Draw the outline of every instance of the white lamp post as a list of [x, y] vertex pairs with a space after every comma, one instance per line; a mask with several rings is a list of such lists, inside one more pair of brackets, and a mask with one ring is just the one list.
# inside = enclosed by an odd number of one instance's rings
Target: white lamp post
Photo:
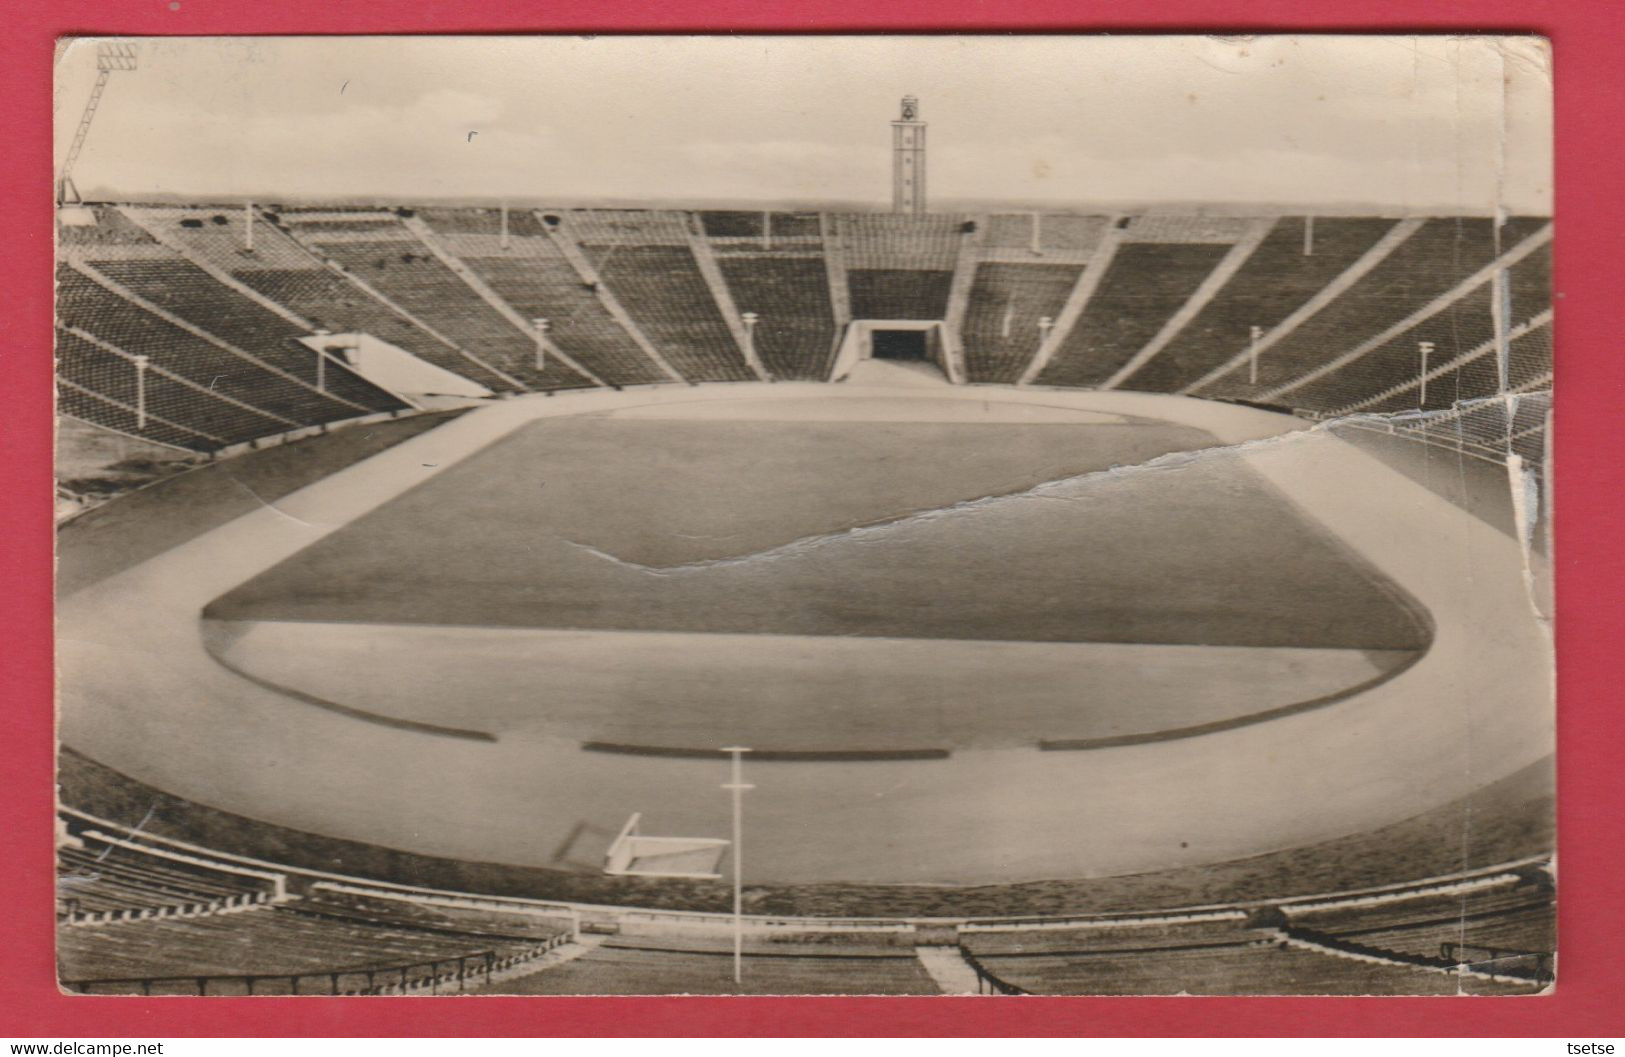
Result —
[[542, 317], [532, 319], [532, 324], [536, 338], [536, 356], [535, 367], [538, 372], [545, 370], [546, 364], [547, 334], [550, 327], [549, 319]]
[[132, 362], [135, 368], [135, 377], [137, 426], [137, 430], [144, 430], [147, 425], [146, 396], [146, 373], [150, 363], [150, 358], [146, 355], [137, 354], [132, 357]]
[[319, 328], [316, 332], [317, 342], [316, 346], [315, 383], [318, 391], [325, 391], [325, 364], [331, 331], [325, 328]]
[[744, 792], [754, 788], [752, 784], [744, 783], [742, 775], [742, 756], [752, 749], [732, 745], [721, 750], [731, 755], [731, 781], [721, 787], [732, 792], [732, 857], [733, 879], [734, 941], [733, 975], [736, 984], [742, 981], [743, 914], [742, 909], [742, 797]]
[[741, 320], [744, 326], [746, 339], [746, 349], [748, 358], [753, 361], [756, 359], [755, 336], [755, 329], [760, 318], [758, 314], [750, 311], [741, 313]]

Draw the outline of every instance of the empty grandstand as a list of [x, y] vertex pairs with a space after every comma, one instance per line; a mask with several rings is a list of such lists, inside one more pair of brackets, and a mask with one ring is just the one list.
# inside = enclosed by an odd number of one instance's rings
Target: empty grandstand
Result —
[[[58, 172], [55, 337], [58, 424], [56, 933], [60, 986], [100, 996], [511, 995], [1540, 995], [1558, 980], [1549, 457], [1554, 385], [1550, 181], [1512, 131], [1543, 129], [1542, 47], [1510, 38], [1409, 39], [1394, 57], [1335, 38], [1145, 38], [1131, 79], [1080, 38], [658, 39], [659, 63], [634, 39], [509, 38], [499, 63], [473, 37], [262, 40], [194, 64], [219, 42], [68, 41], [57, 54], [65, 100], [94, 65], [95, 81]], [[947, 100], [930, 155], [920, 97], [889, 108], [892, 210], [874, 209], [880, 139], [848, 138], [828, 104], [832, 70], [854, 106], [897, 77], [922, 77]], [[112, 73], [161, 121], [90, 131]], [[1308, 106], [1304, 75], [1347, 80]]]
[[[830, 379], [842, 329], [854, 321], [945, 321], [969, 383], [1087, 386], [1251, 400], [1312, 413], [1443, 411], [1508, 390], [1539, 391], [1549, 384], [1550, 225], [1536, 219], [1278, 217], [1250, 221], [1171, 217], [782, 215], [619, 211], [299, 210], [104, 206], [64, 232], [58, 319], [76, 355], [62, 374], [83, 417], [124, 432], [204, 451], [317, 424], [410, 408], [412, 396], [380, 390], [333, 350], [314, 352], [302, 341], [322, 331], [365, 334], [498, 392], [685, 382]], [[132, 406], [135, 357], [145, 356], [156, 393], [151, 417]], [[203, 386], [198, 396], [166, 395], [169, 382]]]
[[58, 855], [67, 902], [58, 904], [63, 984], [84, 993], [228, 995], [480, 993], [523, 994], [1023, 994], [1516, 994], [1537, 992], [1552, 980], [1553, 908], [1549, 876], [1536, 861], [1391, 886], [1257, 902], [1051, 918], [861, 918], [752, 916], [740, 948], [748, 976], [736, 980], [729, 969], [734, 948], [727, 915], [551, 902], [390, 884], [216, 853], [69, 810], [59, 831]]
[[[58, 401], [73, 451], [103, 453], [64, 482], [66, 511], [169, 477], [62, 526], [64, 614], [91, 642], [164, 633], [161, 608], [116, 631], [101, 594], [174, 585], [175, 629], [208, 668], [195, 685], [210, 701], [248, 692], [239, 715], [260, 726], [292, 713], [332, 723], [333, 752], [351, 755], [346, 782], [307, 778], [311, 797], [353, 797], [357, 824], [310, 833], [309, 811], [280, 777], [228, 796], [170, 775], [157, 785], [181, 795], [145, 821], [155, 791], [118, 774], [139, 745], [114, 748], [125, 691], [93, 686], [75, 652], [70, 672], [58, 907], [63, 985], [89, 994], [1535, 994], [1555, 979], [1547, 766], [1537, 753], [1486, 793], [1464, 778], [1439, 782], [1433, 808], [1410, 818], [1383, 804], [1278, 841], [1272, 828], [1295, 816], [1255, 799], [1256, 831], [1187, 856], [1174, 832], [1072, 859], [1036, 831], [996, 830], [999, 801], [1037, 795], [1072, 775], [1079, 750], [1144, 803], [1160, 774], [1111, 762], [1120, 745], [1196, 764], [1209, 737], [1315, 716], [1334, 740], [1339, 701], [1409, 713], [1411, 696], [1471, 656], [1420, 566], [1362, 541], [1383, 574], [1357, 561], [1346, 584], [1331, 553], [1274, 572], [1326, 595], [1323, 613], [1252, 574], [1258, 612], [1214, 599], [1244, 593], [1212, 570], [1267, 533], [1289, 555], [1309, 546], [1270, 487], [1306, 501], [1306, 476], [1273, 463], [1306, 437], [1339, 439], [1394, 479], [1415, 482], [1529, 560], [1537, 588], [1545, 581], [1543, 464], [1551, 409], [1550, 230], [1547, 220], [94, 204], [62, 226], [58, 274]], [[589, 809], [553, 799], [560, 816], [541, 826], [559, 843], [502, 858], [517, 831], [494, 820], [547, 787], [547, 767], [589, 770], [646, 809], [667, 778], [714, 759], [716, 718], [757, 740], [784, 837], [763, 833], [767, 880], [751, 885], [738, 974], [725, 890], [711, 882], [610, 879], [575, 850], [605, 839]], [[420, 846], [371, 806], [398, 802], [369, 740], [423, 739], [422, 800], [490, 815], [467, 834]], [[1275, 437], [1274, 454], [1179, 472], [1178, 503], [1214, 503], [1212, 522], [1189, 557], [1159, 513], [1170, 486], [1112, 475], [1201, 449]], [[1077, 641], [1104, 652], [1068, 676], [1125, 699], [1073, 716], [1070, 691], [1042, 686], [1045, 662], [969, 661], [923, 653], [941, 639], [1006, 650]], [[839, 657], [809, 639], [803, 658], [751, 667], [751, 706], [708, 645], [808, 603], [779, 634], [851, 637]], [[526, 626], [642, 632], [649, 640], [633, 685], [593, 673], [597, 646], [503, 646]], [[1025, 490], [1106, 497], [1093, 529], [1066, 525], [1064, 507], [910, 522], [911, 512]], [[441, 610], [465, 570], [432, 552], [473, 511], [479, 545], [462, 553], [504, 570], [539, 560], [560, 575], [541, 593], [504, 574]], [[797, 816], [839, 768], [852, 797], [906, 781], [919, 802], [873, 832], [832, 798], [827, 819]], [[531, 720], [523, 656], [547, 657], [582, 713]], [[671, 535], [654, 541], [634, 527], [663, 478], [707, 469], [661, 516]], [[191, 726], [186, 676], [143, 684], [167, 703], [140, 722]], [[417, 628], [489, 621], [509, 628], [467, 652]], [[540, 773], [519, 782], [508, 744], [565, 736]], [[1160, 648], [1166, 688], [1122, 681], [1131, 651]], [[853, 861], [825, 869], [809, 851], [843, 830], [863, 844]], [[1018, 750], [1029, 778], [988, 786], [983, 768]], [[857, 687], [893, 720], [826, 710]], [[359, 668], [348, 622], [386, 625]], [[884, 663], [859, 650], [865, 635], [909, 644]], [[990, 693], [1031, 704], [982, 725]], [[866, 601], [841, 582], [855, 566], [884, 592]], [[348, 769], [310, 746], [310, 765], [330, 777]], [[970, 531], [940, 566], [931, 541]], [[1139, 613], [1133, 600], [1161, 590], [1170, 609]], [[781, 582], [739, 556], [772, 553]], [[975, 826], [979, 856], [945, 836]], [[1233, 695], [1189, 689], [1203, 679], [1235, 687]], [[255, 544], [227, 542], [263, 518]], [[1462, 855], [1459, 824], [1482, 820]]]

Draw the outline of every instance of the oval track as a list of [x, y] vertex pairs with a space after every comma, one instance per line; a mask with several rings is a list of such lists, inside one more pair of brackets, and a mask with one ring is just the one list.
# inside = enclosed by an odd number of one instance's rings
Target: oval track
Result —
[[[1332, 706], [1190, 738], [1077, 752], [1037, 752], [1032, 746], [973, 748], [943, 759], [758, 764], [747, 806], [750, 880], [984, 883], [1129, 872], [1240, 857], [1368, 830], [1454, 799], [1551, 753], [1549, 643], [1528, 596], [1519, 544], [1337, 438], [1280, 415], [1172, 396], [998, 389], [998, 402], [1150, 417], [1203, 429], [1229, 444], [1246, 444], [1246, 464], [1432, 613], [1434, 642], [1419, 662], [1370, 690]], [[214, 599], [538, 417], [701, 401], [813, 401], [831, 393], [827, 385], [784, 385], [599, 393], [506, 401], [468, 414], [64, 598], [60, 603], [61, 733], [64, 743], [128, 775], [197, 802], [300, 829], [430, 854], [548, 866], [571, 831], [611, 832], [634, 810], [662, 832], [709, 836], [726, 828], [723, 768], [714, 761], [583, 752], [579, 740], [536, 732], [484, 742], [387, 727], [312, 706], [233, 674], [208, 653], [199, 614]], [[987, 401], [990, 389], [936, 389], [931, 400]], [[920, 391], [844, 388], [841, 395], [908, 400]], [[571, 850], [576, 861], [601, 851], [601, 841]]]

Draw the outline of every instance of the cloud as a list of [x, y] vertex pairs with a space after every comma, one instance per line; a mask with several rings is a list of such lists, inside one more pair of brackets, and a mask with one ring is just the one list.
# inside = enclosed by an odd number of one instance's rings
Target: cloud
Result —
[[[889, 129], [898, 95], [919, 94], [931, 125], [931, 184], [935, 198], [1046, 198], [1084, 204], [1100, 198], [1154, 200], [1339, 201], [1351, 185], [1394, 207], [1479, 206], [1498, 170], [1517, 208], [1541, 212], [1549, 196], [1549, 79], [1536, 62], [1506, 57], [1490, 42], [1444, 38], [1285, 37], [1222, 41], [1206, 38], [661, 38], [510, 38], [412, 38], [169, 40], [143, 44], [141, 71], [120, 75], [104, 101], [78, 172], [82, 184], [121, 192], [286, 193], [291, 196], [613, 196], [622, 198], [865, 199], [881, 204], [888, 197]], [[59, 63], [58, 136], [70, 136], [94, 75], [92, 52], [78, 47]]]

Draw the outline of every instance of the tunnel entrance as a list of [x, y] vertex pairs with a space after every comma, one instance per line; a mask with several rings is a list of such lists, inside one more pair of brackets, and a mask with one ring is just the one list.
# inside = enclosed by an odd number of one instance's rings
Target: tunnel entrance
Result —
[[906, 330], [875, 329], [871, 334], [873, 359], [923, 361], [928, 360], [928, 332], [920, 329]]

